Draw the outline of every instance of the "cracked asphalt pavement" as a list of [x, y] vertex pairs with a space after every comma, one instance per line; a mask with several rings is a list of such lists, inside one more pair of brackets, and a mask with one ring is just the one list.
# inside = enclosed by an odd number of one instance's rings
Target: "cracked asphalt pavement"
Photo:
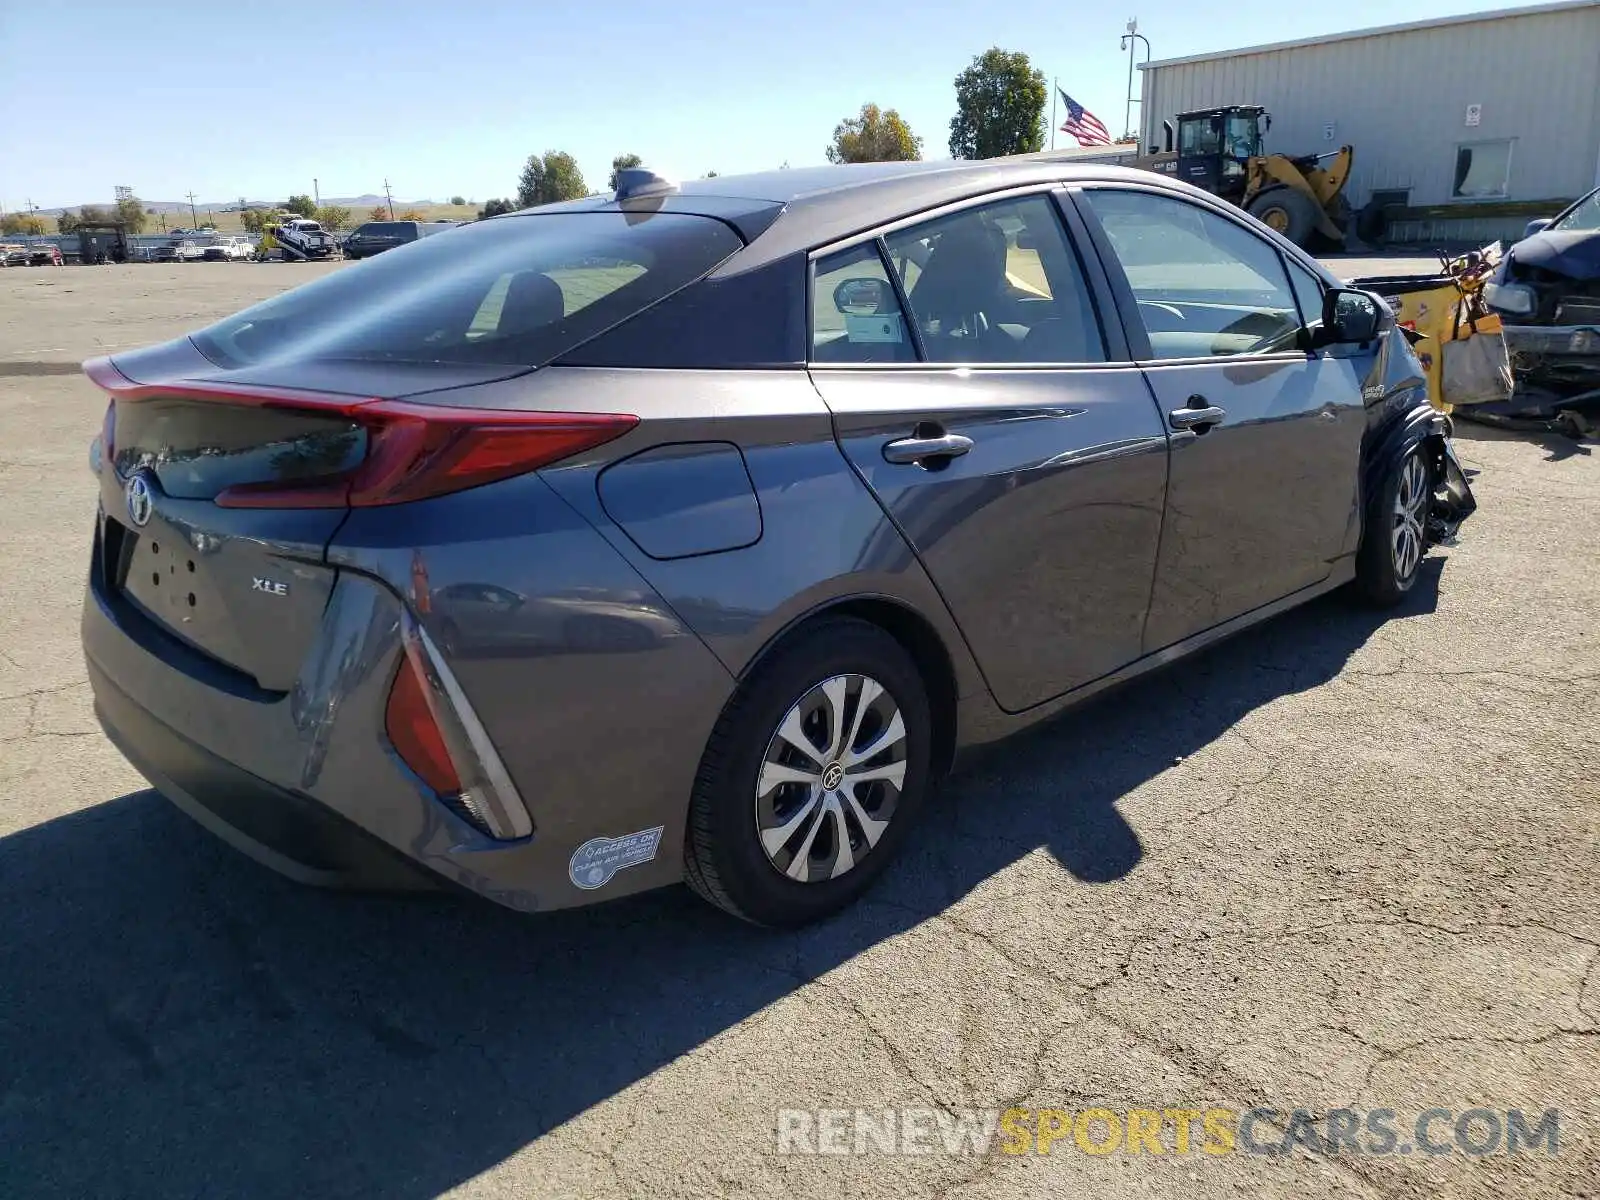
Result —
[[[994, 751], [946, 788], [899, 865], [863, 905], [823, 926], [787, 935], [740, 927], [677, 889], [584, 911], [523, 918], [471, 900], [336, 896], [292, 886], [237, 855], [154, 795], [106, 742], [93, 719], [76, 633], [95, 497], [84, 454], [105, 406], [75, 367], [87, 355], [175, 334], [331, 267], [202, 265], [0, 271], [0, 1103], [0, 1196], [943, 1197], [1580, 1197], [1600, 1192], [1600, 795], [1594, 758], [1600, 687], [1600, 465], [1595, 445], [1458, 428], [1481, 508], [1455, 546], [1434, 553], [1408, 606], [1382, 619], [1334, 596], [1297, 611]], [[1354, 1156], [1300, 1145], [1284, 1156], [1080, 1152], [1069, 1137], [1046, 1155], [780, 1155], [774, 1134], [779, 1109], [1009, 1107], [1394, 1109], [1405, 1120], [1430, 1108], [1560, 1110], [1559, 1153]]]

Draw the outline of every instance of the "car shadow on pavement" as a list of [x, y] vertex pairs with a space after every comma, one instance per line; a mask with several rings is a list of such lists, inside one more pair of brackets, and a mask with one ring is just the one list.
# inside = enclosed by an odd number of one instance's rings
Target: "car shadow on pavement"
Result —
[[[337, 895], [301, 888], [266, 872], [199, 829], [153, 792], [141, 791], [0, 839], [0, 1196], [434, 1196], [488, 1170], [542, 1135], [648, 1076], [859, 952], [934, 915], [1018, 859], [1044, 846], [1079, 880], [1098, 883], [1127, 875], [1144, 856], [1138, 833], [1117, 813], [1117, 800], [1271, 700], [1330, 680], [1384, 619], [1334, 596], [1307, 606], [991, 752], [945, 787], [904, 858], [865, 903], [818, 927], [785, 935], [739, 925], [677, 888], [590, 909], [523, 917], [468, 898]], [[1440, 565], [1437, 557], [1401, 615], [1431, 609]]]

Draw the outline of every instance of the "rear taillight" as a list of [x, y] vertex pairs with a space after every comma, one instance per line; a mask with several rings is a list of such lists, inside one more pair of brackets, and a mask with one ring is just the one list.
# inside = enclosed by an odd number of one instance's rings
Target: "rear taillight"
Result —
[[91, 442], [89, 452], [89, 466], [92, 474], [99, 475], [105, 462], [114, 462], [115, 400], [108, 404], [103, 420], [101, 432]]
[[401, 758], [444, 802], [481, 831], [501, 840], [516, 840], [532, 833], [532, 820], [497, 751], [441, 655], [415, 618], [408, 612], [400, 620], [404, 654], [391, 689], [385, 714], [385, 728], [389, 741]]
[[523, 474], [611, 441], [636, 426], [638, 418], [630, 415], [509, 412], [444, 408], [389, 401], [376, 401], [350, 407], [345, 414], [367, 427], [369, 451], [361, 464], [348, 474], [323, 480], [242, 485], [224, 490], [215, 500], [223, 507], [305, 508], [389, 505], [439, 496]]
[[[242, 484], [218, 493], [214, 501], [222, 507], [307, 508], [368, 507], [395, 504], [447, 494], [526, 473], [611, 441], [638, 425], [637, 416], [618, 414], [562, 413], [470, 409], [249, 385], [218, 387], [137, 384], [123, 376], [107, 357], [84, 363], [87, 376], [122, 403], [157, 398], [193, 400], [323, 414], [346, 418], [366, 428], [368, 452], [359, 467], [323, 478]], [[109, 458], [114, 414], [109, 412], [102, 438]]]
[[390, 741], [401, 758], [429, 787], [442, 794], [458, 794], [461, 786], [439, 726], [428, 700], [428, 686], [414, 654], [408, 650], [403, 658], [391, 690], [386, 711], [385, 728]]

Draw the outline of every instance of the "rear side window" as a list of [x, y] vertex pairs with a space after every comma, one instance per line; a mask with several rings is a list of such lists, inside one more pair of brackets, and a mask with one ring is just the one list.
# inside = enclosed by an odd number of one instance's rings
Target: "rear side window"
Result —
[[699, 216], [659, 213], [645, 217], [614, 212], [533, 215], [485, 221], [412, 242], [354, 270], [336, 273], [249, 309], [194, 335], [200, 350], [224, 366], [338, 360], [541, 366], [700, 277], [742, 247], [739, 237], [723, 223]]

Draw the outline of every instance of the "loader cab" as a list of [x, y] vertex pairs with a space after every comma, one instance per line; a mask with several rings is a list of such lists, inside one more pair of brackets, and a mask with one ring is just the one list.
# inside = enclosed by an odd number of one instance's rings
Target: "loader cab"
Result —
[[1244, 196], [1248, 178], [1247, 165], [1250, 160], [1263, 154], [1263, 136], [1270, 127], [1270, 115], [1260, 106], [1236, 105], [1178, 114], [1176, 178], [1238, 204]]

